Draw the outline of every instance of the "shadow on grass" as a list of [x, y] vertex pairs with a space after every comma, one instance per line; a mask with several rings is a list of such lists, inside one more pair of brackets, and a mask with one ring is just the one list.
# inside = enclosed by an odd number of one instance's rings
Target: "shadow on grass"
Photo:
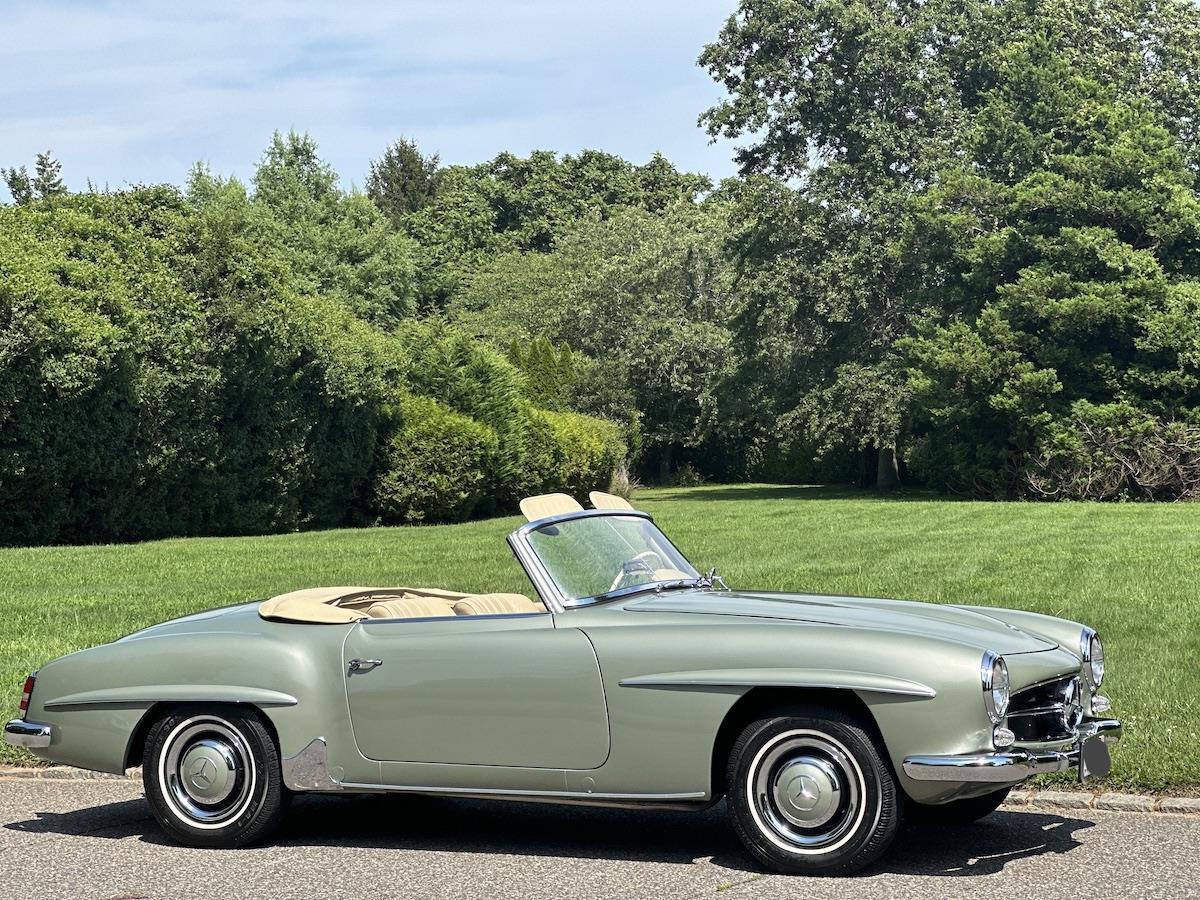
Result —
[[741, 485], [732, 484], [704, 486], [689, 488], [654, 488], [646, 499], [650, 501], [685, 499], [691, 501], [763, 501], [848, 500], [881, 502], [950, 501], [963, 499], [952, 495], [941, 494], [930, 490], [907, 488], [886, 492], [843, 485], [769, 485], [763, 484]]
[[[690, 865], [701, 859], [733, 872], [762, 872], [763, 868], [744, 851], [728, 824], [724, 803], [704, 813], [628, 810], [387, 795], [383, 796], [298, 797], [279, 832], [259, 852], [270, 853], [270, 847], [348, 847], [394, 851], [426, 851], [548, 858], [605, 860]], [[1075, 834], [1094, 825], [1091, 821], [1054, 814], [998, 812], [975, 824], [950, 828], [905, 828], [887, 855], [861, 875], [898, 874], [953, 878], [995, 874], [1017, 860], [1051, 854], [1064, 854], [1081, 845]], [[131, 800], [61, 813], [38, 812], [33, 819], [7, 823], [3, 827], [17, 832], [117, 839], [136, 837], [149, 844], [168, 845], [172, 842], [160, 831], [144, 800]]]

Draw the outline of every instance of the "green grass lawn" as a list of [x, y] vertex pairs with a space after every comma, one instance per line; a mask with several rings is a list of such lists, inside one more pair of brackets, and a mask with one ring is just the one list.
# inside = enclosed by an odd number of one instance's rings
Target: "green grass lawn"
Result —
[[[1019, 607], [1085, 621], [1104, 634], [1109, 675], [1104, 685], [1126, 727], [1107, 785], [1114, 788], [1185, 792], [1200, 789], [1200, 505], [967, 503], [919, 494], [882, 499], [871, 494], [820, 488], [745, 485], [643, 491], [637, 499], [700, 568], [717, 565], [732, 587], [856, 594]], [[530, 590], [502, 538], [521, 521], [513, 517], [451, 526], [347, 530], [264, 537], [174, 540], [118, 546], [0, 549], [0, 700], [15, 712], [21, 680], [46, 660], [188, 612], [319, 584], [426, 584], [473, 590]], [[16, 763], [22, 756], [4, 746], [0, 760]]]

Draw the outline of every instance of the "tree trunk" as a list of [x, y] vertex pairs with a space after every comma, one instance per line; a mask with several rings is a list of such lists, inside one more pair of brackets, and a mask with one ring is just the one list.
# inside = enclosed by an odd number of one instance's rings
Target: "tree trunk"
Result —
[[879, 447], [878, 454], [876, 488], [880, 491], [890, 491], [898, 488], [900, 483], [898, 463], [894, 446]]
[[664, 444], [661, 450], [659, 462], [659, 483], [665, 485], [669, 483], [672, 469], [672, 453], [670, 444]]

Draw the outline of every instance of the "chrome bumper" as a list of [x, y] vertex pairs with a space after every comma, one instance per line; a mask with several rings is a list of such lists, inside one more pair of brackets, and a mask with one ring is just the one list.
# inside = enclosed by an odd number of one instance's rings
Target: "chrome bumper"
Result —
[[25, 748], [42, 748], [47, 747], [51, 744], [52, 729], [50, 725], [31, 722], [21, 719], [14, 719], [7, 722], [4, 727], [4, 741], [10, 745]]
[[914, 780], [929, 781], [1015, 783], [1037, 774], [1065, 771], [1079, 766], [1084, 741], [1098, 736], [1106, 743], [1115, 742], [1121, 736], [1121, 723], [1116, 720], [1087, 720], [1078, 727], [1076, 744], [1065, 750], [1030, 750], [1019, 748], [1001, 751], [947, 756], [911, 756], [904, 759], [903, 768], [906, 775]]

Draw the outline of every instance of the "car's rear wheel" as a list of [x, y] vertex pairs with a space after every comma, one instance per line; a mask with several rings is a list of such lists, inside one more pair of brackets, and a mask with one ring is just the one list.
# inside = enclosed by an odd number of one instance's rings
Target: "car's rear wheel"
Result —
[[732, 748], [727, 768], [727, 799], [735, 829], [746, 848], [762, 863], [777, 871], [800, 874], [846, 874], [867, 866], [885, 852], [896, 834], [899, 817], [897, 785], [874, 735], [855, 718], [837, 709], [808, 708], [753, 722], [744, 729]]
[[928, 805], [911, 802], [906, 806], [905, 817], [908, 822], [918, 825], [959, 825], [971, 823], [988, 815], [996, 810], [1008, 796], [1011, 787], [1005, 787], [991, 793], [938, 805]]
[[239, 847], [254, 843], [272, 832], [283, 817], [290, 795], [282, 784], [279, 754], [273, 736], [257, 712], [236, 707], [213, 707], [202, 709], [179, 709], [161, 718], [149, 729], [144, 750], [143, 781], [148, 801], [160, 825], [171, 837], [190, 846], [221, 848]]

